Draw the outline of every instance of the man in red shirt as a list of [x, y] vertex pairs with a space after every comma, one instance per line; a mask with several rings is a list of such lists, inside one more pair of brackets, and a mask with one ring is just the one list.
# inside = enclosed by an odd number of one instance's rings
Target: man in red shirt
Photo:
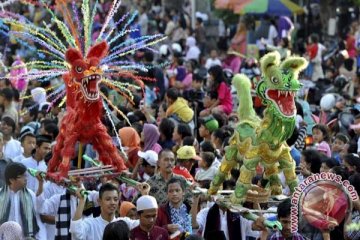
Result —
[[168, 231], [163, 228], [155, 226], [157, 215], [158, 210], [158, 206], [157, 202], [155, 198], [149, 195], [140, 197], [137, 201], [137, 211], [140, 218], [140, 225], [131, 231], [131, 240], [168, 240], [169, 238]]
[[176, 153], [177, 157], [177, 161], [178, 165], [173, 168], [173, 173], [183, 176], [186, 180], [193, 182], [194, 181], [193, 177], [190, 173], [190, 171], [194, 165], [195, 161], [200, 161], [201, 159], [200, 157], [196, 155], [196, 151], [194, 146], [183, 146], [178, 149]]

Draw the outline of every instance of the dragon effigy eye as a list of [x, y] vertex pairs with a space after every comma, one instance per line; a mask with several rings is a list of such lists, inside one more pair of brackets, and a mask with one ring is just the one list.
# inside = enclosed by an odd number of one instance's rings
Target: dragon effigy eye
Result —
[[78, 66], [75, 68], [77, 73], [82, 73], [83, 72], [83, 68], [79, 66]]
[[279, 83], [279, 80], [275, 77], [271, 77], [271, 79], [270, 79], [272, 83], [277, 84]]

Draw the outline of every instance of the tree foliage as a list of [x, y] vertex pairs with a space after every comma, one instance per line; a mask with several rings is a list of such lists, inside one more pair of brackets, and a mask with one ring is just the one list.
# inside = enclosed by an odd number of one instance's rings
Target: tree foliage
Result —
[[239, 19], [239, 15], [234, 13], [233, 11], [225, 9], [216, 9], [214, 6], [214, 4], [215, 0], [209, 0], [211, 5], [212, 10], [215, 16], [218, 18], [223, 20], [225, 24], [229, 25], [237, 23]]
[[358, 6], [360, 6], [360, 0], [352, 0], [352, 2]]

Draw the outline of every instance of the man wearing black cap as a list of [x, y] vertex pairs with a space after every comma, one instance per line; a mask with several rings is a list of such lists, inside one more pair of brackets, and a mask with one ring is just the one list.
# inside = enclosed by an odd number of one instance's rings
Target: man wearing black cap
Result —
[[22, 110], [23, 113], [20, 120], [23, 125], [24, 126], [33, 121], [37, 121], [38, 112], [38, 108], [36, 107], [34, 107], [37, 103], [33, 101], [29, 101], [29, 102], [24, 103]]
[[35, 136], [32, 128], [28, 126], [24, 126], [21, 130], [19, 139], [21, 143], [21, 145], [23, 149], [23, 153], [20, 155], [14, 158], [13, 159], [14, 162], [22, 162], [23, 160], [32, 156], [32, 153], [35, 148], [36, 144], [36, 136]]
[[[36, 138], [36, 146], [31, 157], [24, 159], [22, 163], [28, 168], [32, 168], [41, 171], [46, 172], [47, 170], [47, 166], [44, 160], [45, 155], [50, 152], [51, 148], [51, 137], [50, 137], [46, 135], [38, 135]], [[38, 182], [36, 178], [28, 174], [28, 180], [27, 187], [33, 191], [36, 192], [38, 188]]]

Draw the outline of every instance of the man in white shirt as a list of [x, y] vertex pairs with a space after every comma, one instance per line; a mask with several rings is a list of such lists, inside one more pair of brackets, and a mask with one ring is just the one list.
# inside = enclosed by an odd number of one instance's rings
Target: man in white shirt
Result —
[[210, 69], [213, 66], [219, 65], [220, 66], [222, 65], [220, 59], [218, 57], [217, 51], [214, 49], [212, 49], [210, 55], [210, 59], [209, 57], [206, 61], [205, 67], [206, 69]]
[[[22, 162], [27, 168], [31, 168], [44, 172], [48, 171], [47, 170], [47, 166], [44, 160], [44, 158], [51, 150], [51, 137], [50, 137], [46, 135], [38, 135], [36, 138], [36, 146], [34, 154], [30, 157], [23, 160]], [[28, 178], [27, 187], [33, 191], [34, 192], [36, 192], [38, 188], [38, 180], [34, 177], [29, 174], [28, 173]]]
[[[40, 214], [48, 216], [54, 216], [54, 224], [47, 226], [48, 239], [52, 239], [59, 240], [68, 238], [69, 231], [71, 218], [75, 215], [76, 208], [78, 204], [78, 200], [74, 193], [68, 190], [64, 189], [59, 193], [55, 194], [51, 196], [45, 196], [47, 195], [45, 191], [43, 191], [44, 181], [40, 178], [38, 178], [39, 182], [39, 188], [38, 188], [36, 201], [38, 210]], [[88, 207], [93, 207], [97, 206], [98, 202], [98, 191], [88, 191], [89, 195], [87, 197]], [[82, 187], [82, 183], [79, 179], [75, 179], [71, 182], [75, 187], [80, 188]], [[46, 187], [52, 186], [47, 183]]]
[[148, 34], [148, 17], [146, 11], [146, 7], [144, 6], [140, 6], [139, 11], [140, 16], [139, 19], [139, 23], [141, 27], [141, 36], [144, 36]]
[[[82, 216], [85, 204], [85, 198], [80, 194], [83, 190], [79, 189], [76, 194], [79, 199], [79, 202], [74, 216], [71, 222], [70, 226], [70, 230], [73, 239], [92, 240], [102, 240], [104, 230], [107, 224], [114, 221], [121, 220], [126, 222], [130, 230], [138, 226], [139, 224], [139, 220], [132, 220], [128, 217], [120, 218], [115, 218], [115, 213], [118, 208], [119, 204], [119, 191], [117, 187], [110, 183], [105, 183], [107, 184], [102, 185], [99, 191], [99, 204], [101, 209], [101, 213], [99, 217], [93, 218], [82, 219]], [[147, 189], [138, 187], [143, 190], [142, 194], [146, 195], [150, 189], [148, 184], [144, 183]]]
[[275, 26], [272, 23], [269, 28], [269, 32], [267, 42], [268, 45], [272, 45], [273, 46], [275, 44], [274, 39], [276, 39], [278, 37], [278, 33]]
[[190, 36], [186, 39], [186, 44], [187, 50], [185, 58], [186, 61], [193, 60], [199, 61], [199, 57], [201, 53], [200, 50], [196, 44], [196, 39], [194, 37]]
[[275, 26], [271, 21], [270, 17], [268, 16], [264, 16], [258, 28], [256, 29], [255, 34], [256, 44], [260, 52], [261, 57], [265, 52], [266, 48], [265, 49], [265, 44], [269, 45], [274, 46], [275, 44], [274, 40], [278, 37], [278, 33]]
[[[46, 216], [48, 224], [47, 222], [45, 225], [47, 233], [47, 239], [53, 239], [55, 238], [56, 228], [55, 226], [56, 222], [56, 214], [50, 214], [41, 212], [41, 208], [38, 207], [38, 211], [40, 215], [40, 217], [42, 217]], [[43, 188], [44, 189], [43, 194], [45, 200], [49, 199], [53, 196], [59, 194], [64, 194], [66, 190], [63, 186], [61, 186], [49, 181], [46, 181]], [[70, 221], [71, 217], [69, 220], [69, 224], [70, 226]], [[38, 197], [39, 193], [37, 193]]]
[[322, 67], [322, 58], [323, 53], [326, 49], [326, 47], [322, 44], [319, 42], [319, 38], [317, 34], [313, 34], [311, 37], [312, 41], [317, 44], [318, 48], [317, 53], [315, 58], [310, 61], [313, 63], [313, 70], [312, 81], [316, 81], [319, 79], [325, 78], [324, 77], [324, 73]]
[[27, 175], [26, 174], [27, 168], [23, 164], [14, 162], [8, 164], [5, 170], [5, 174], [6, 186], [0, 189], [0, 225], [8, 221], [14, 221], [20, 224], [22, 228], [25, 237], [31, 237], [40, 240], [46, 240], [46, 230], [40, 219], [39, 215], [36, 211], [35, 206], [36, 202], [34, 193], [30, 189], [26, 188]]
[[17, 140], [13, 139], [13, 133], [14, 135], [16, 125], [14, 120], [10, 117], [6, 116], [2, 118], [1, 123], [0, 129], [3, 134], [3, 138], [4, 142], [3, 151], [4, 156], [3, 157], [8, 159], [12, 159], [22, 154], [22, 150], [21, 143]]
[[[38, 135], [36, 138], [36, 146], [33, 150], [33, 154], [29, 157], [22, 160], [22, 162], [26, 167], [38, 170], [42, 172], [46, 172], [47, 168], [44, 158], [46, 154], [50, 151], [51, 137], [44, 135]], [[46, 228], [48, 238], [53, 235], [54, 231], [55, 217], [54, 215], [44, 215], [40, 213], [40, 217], [44, 224]], [[39, 185], [37, 179], [29, 174], [28, 173], [28, 178], [27, 187], [34, 192], [38, 191]], [[26, 139], [30, 136], [25, 136]]]
[[165, 13], [164, 19], [166, 23], [166, 27], [164, 33], [165, 35], [169, 37], [170, 40], [172, 40], [172, 36], [176, 27], [176, 26], [173, 20], [172, 19], [171, 15], [168, 12], [166, 15]]
[[12, 160], [15, 162], [22, 162], [23, 160], [32, 156], [32, 153], [35, 148], [36, 144], [36, 138], [34, 134], [34, 132], [32, 128], [28, 126], [24, 126], [21, 130], [19, 139], [21, 143], [21, 145], [23, 149], [23, 153]]

